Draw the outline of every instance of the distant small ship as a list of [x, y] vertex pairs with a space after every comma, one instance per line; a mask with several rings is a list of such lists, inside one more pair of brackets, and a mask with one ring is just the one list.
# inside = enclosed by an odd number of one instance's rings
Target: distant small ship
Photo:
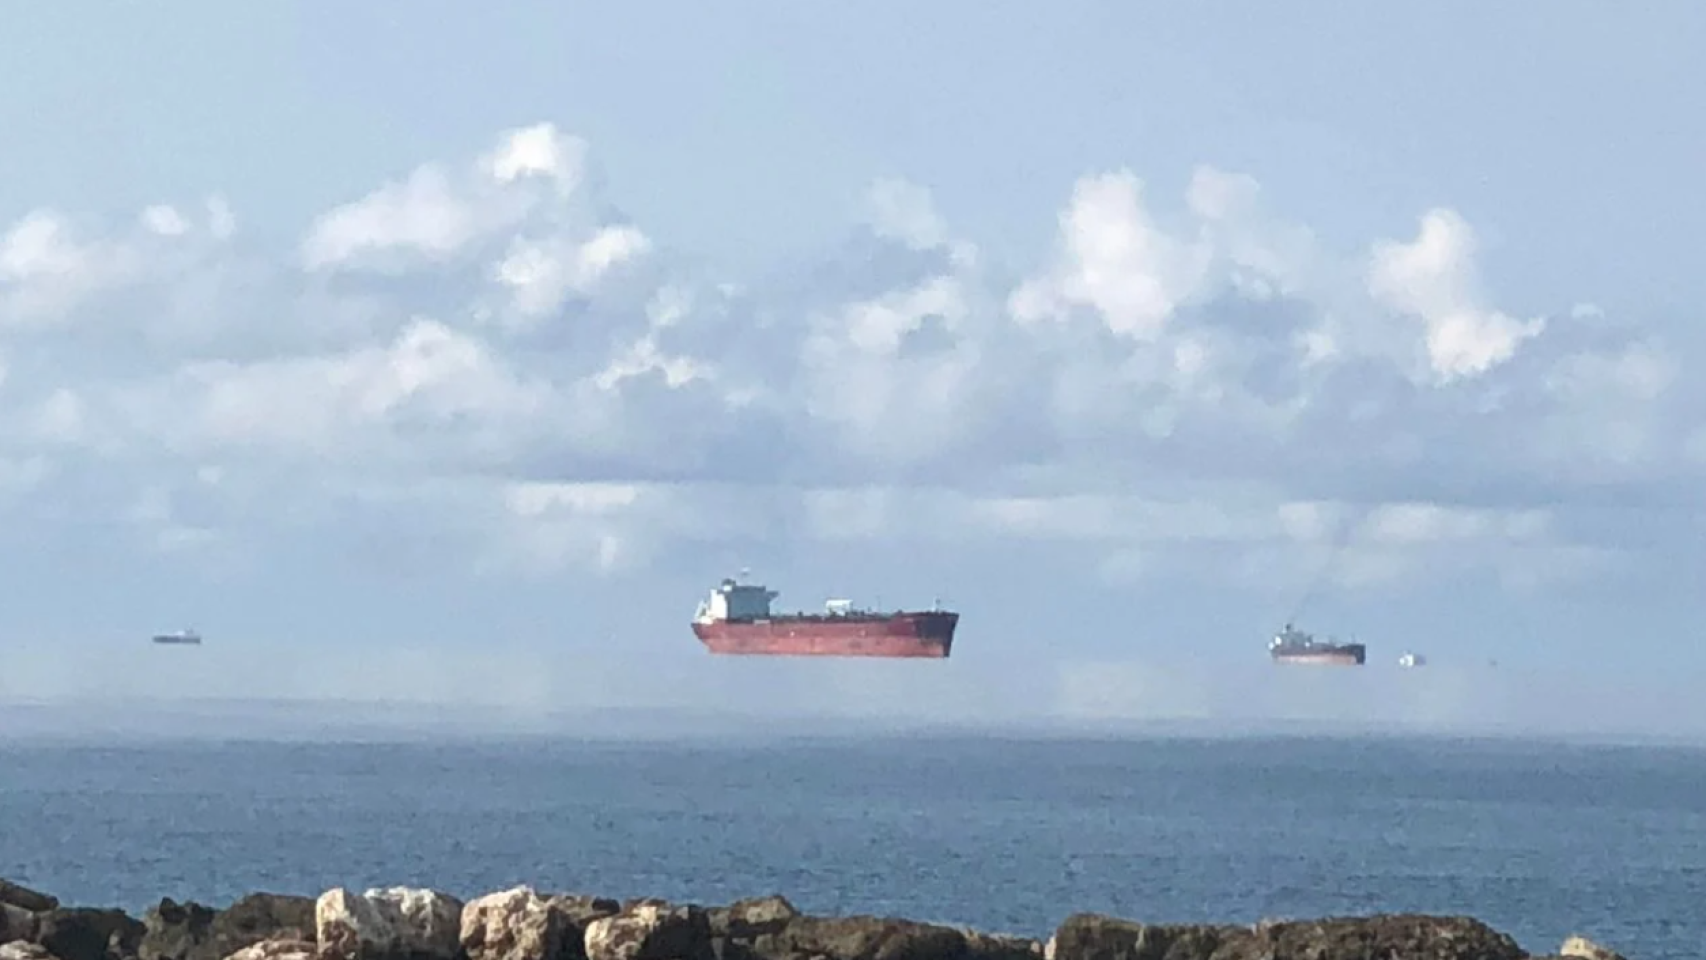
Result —
[[161, 645], [201, 645], [202, 639], [198, 633], [192, 630], [186, 629], [167, 633], [157, 634], [152, 637], [152, 642]]
[[1422, 666], [1426, 664], [1426, 659], [1422, 655], [1411, 652], [1406, 652], [1398, 659], [1399, 666], [1406, 668], [1412, 668]]
[[1317, 639], [1312, 635], [1288, 624], [1270, 640], [1269, 646], [1271, 659], [1277, 663], [1361, 666], [1365, 663], [1366, 649], [1362, 643], [1337, 643]]

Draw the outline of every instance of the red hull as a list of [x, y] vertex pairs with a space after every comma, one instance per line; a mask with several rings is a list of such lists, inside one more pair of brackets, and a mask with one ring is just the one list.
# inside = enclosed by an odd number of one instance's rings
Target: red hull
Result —
[[810, 656], [905, 658], [948, 658], [958, 620], [958, 613], [932, 611], [928, 612], [905, 612], [886, 617], [812, 616], [776, 617], [766, 620], [750, 621], [694, 622], [693, 631], [711, 653], [731, 655]]
[[1284, 654], [1273, 658], [1276, 663], [1286, 664], [1345, 666], [1364, 666], [1364, 657], [1349, 653], [1315, 653], [1313, 654]]

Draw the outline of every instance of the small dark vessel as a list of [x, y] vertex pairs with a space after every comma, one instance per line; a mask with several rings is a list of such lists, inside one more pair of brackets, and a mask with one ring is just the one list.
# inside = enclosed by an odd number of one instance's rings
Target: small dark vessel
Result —
[[1270, 653], [1274, 662], [1331, 665], [1365, 665], [1366, 647], [1360, 643], [1339, 643], [1317, 639], [1313, 635], [1287, 624], [1270, 642]]
[[186, 629], [169, 633], [157, 634], [152, 638], [152, 642], [159, 645], [201, 645], [202, 641], [201, 636], [193, 630]]

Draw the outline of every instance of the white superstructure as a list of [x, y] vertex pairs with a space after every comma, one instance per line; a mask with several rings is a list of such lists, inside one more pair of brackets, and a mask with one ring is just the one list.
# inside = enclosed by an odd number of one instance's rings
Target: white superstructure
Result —
[[695, 622], [707, 623], [731, 620], [765, 620], [771, 616], [770, 602], [779, 596], [778, 592], [757, 584], [742, 584], [731, 578], [725, 578], [698, 607], [695, 616]]

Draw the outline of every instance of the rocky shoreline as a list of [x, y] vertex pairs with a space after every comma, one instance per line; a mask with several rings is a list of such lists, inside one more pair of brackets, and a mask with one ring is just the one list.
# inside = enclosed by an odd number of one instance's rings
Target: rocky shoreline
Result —
[[1590, 960], [1624, 960], [1618, 954], [1579, 937], [1570, 937], [1552, 954], [1530, 954], [1506, 934], [1470, 917], [1396, 915], [1262, 922], [1254, 925], [1152, 924], [1088, 913], [1073, 914], [1045, 941], [902, 919], [870, 916], [826, 917], [803, 915], [782, 895], [759, 897], [713, 907], [651, 899], [620, 901], [599, 896], [543, 894], [523, 885], [466, 901], [431, 889], [398, 887], [360, 892], [339, 888], [311, 897], [255, 892], [221, 908], [164, 899], [139, 919], [117, 909], [66, 906], [50, 895], [0, 879], [0, 960], [1535, 960], [1568, 957]]

